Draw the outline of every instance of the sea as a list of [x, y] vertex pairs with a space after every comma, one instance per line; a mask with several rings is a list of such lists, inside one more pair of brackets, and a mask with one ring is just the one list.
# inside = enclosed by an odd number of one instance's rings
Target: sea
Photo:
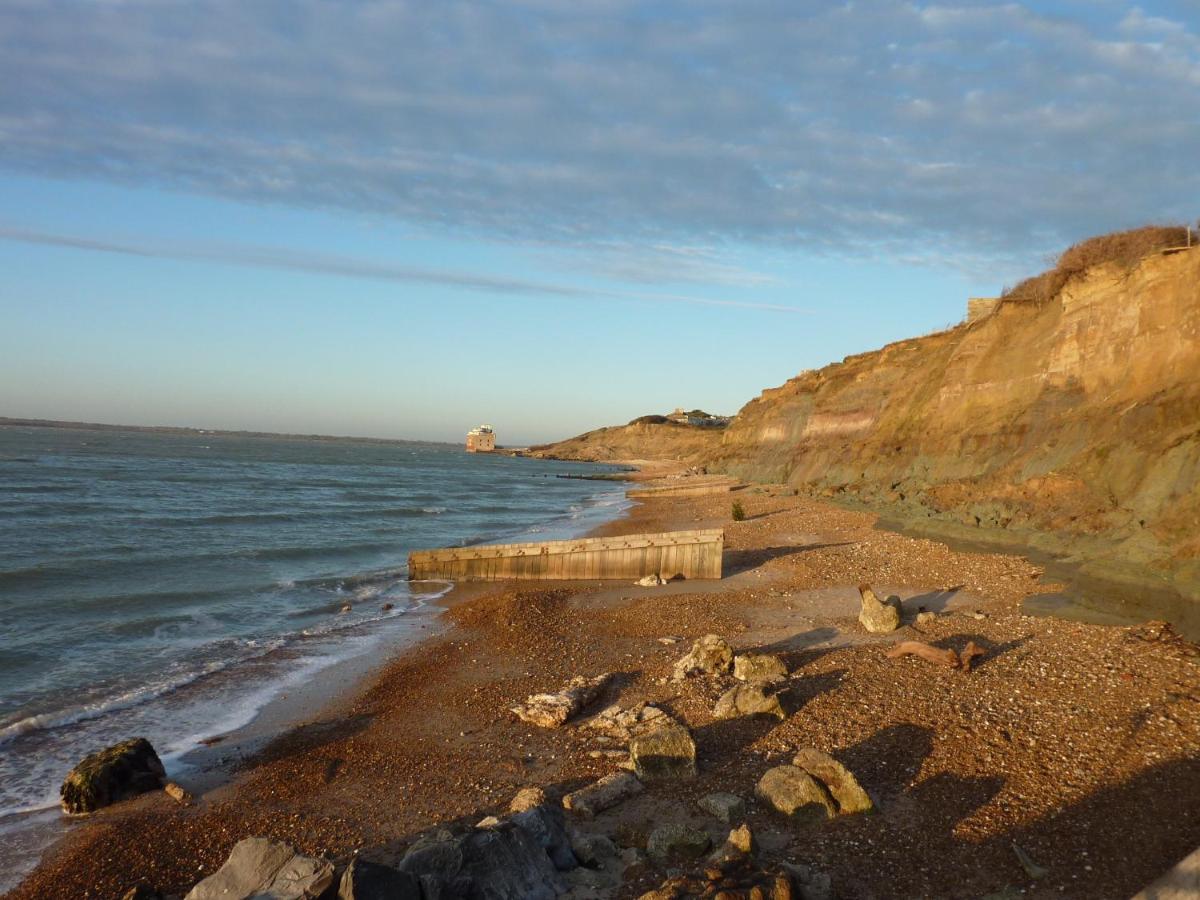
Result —
[[408, 582], [405, 555], [415, 548], [571, 538], [619, 515], [627, 505], [620, 482], [556, 477], [617, 471], [616, 467], [465, 453], [459, 445], [13, 426], [0, 426], [0, 849], [0, 891], [30, 866], [57, 812], [59, 784], [73, 765], [90, 752], [135, 735], [150, 739], [173, 777], [186, 778], [186, 756], [203, 741], [242, 728], [275, 698], [345, 660], [369, 654], [380, 658], [413, 637], [414, 625], [451, 586], [444, 582]]

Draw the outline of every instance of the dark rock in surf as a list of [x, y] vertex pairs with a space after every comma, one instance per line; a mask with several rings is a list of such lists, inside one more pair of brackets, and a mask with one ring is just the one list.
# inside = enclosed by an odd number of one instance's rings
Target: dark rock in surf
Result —
[[165, 769], [150, 742], [144, 738], [133, 738], [87, 756], [68, 774], [60, 789], [62, 810], [71, 815], [86, 814], [140, 794], [161, 789], [165, 778]]

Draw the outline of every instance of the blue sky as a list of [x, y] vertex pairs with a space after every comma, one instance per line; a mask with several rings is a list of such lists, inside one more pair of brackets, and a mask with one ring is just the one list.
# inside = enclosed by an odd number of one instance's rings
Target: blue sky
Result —
[[990, 293], [1044, 267], [1050, 254], [1089, 234], [1156, 221], [1194, 221], [1200, 189], [1200, 13], [1193, 2], [916, 3], [676, 2], [510, 0], [506, 3], [189, 0], [0, 0], [0, 415], [458, 440], [469, 425], [491, 420], [505, 444], [545, 440], [685, 404], [727, 413], [802, 370], [959, 320], [968, 295]]

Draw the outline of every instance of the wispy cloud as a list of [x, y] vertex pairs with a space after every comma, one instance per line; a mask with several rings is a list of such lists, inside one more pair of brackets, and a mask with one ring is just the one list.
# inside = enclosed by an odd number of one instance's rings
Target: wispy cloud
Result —
[[[161, 185], [250, 201], [372, 211], [428, 227], [516, 240], [711, 246], [734, 242], [857, 253], [884, 245], [922, 254], [932, 245], [981, 255], [1027, 253], [1111, 227], [1194, 215], [1200, 180], [1192, 149], [1200, 142], [1200, 22], [1175, 0], [1149, 0], [1133, 10], [1119, 3], [915, 3], [875, 0], [836, 4], [791, 0], [592, 0], [564, 4], [535, 0], [367, 0], [323, 2], [9, 0], [0, 5], [0, 166], [15, 171]], [[662, 266], [598, 253], [595, 262], [631, 279], [653, 282]]]
[[565, 284], [508, 278], [500, 276], [388, 264], [363, 259], [273, 247], [208, 244], [156, 244], [148, 241], [126, 242], [44, 232], [9, 226], [0, 225], [0, 239], [21, 243], [152, 258], [198, 261], [393, 282], [430, 285], [509, 295], [665, 303], [681, 303], [772, 312], [803, 313], [805, 309], [785, 305], [657, 292], [592, 289]]

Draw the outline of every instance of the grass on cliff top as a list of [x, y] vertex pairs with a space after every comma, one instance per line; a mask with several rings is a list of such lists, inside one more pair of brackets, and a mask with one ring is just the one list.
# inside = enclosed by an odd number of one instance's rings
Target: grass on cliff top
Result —
[[1146, 226], [1141, 228], [1094, 237], [1075, 244], [1062, 253], [1053, 269], [1022, 281], [1002, 294], [1002, 303], [1045, 303], [1054, 299], [1072, 277], [1093, 266], [1108, 262], [1115, 263], [1126, 270], [1131, 269], [1145, 256], [1164, 249], [1181, 246], [1187, 243], [1187, 230], [1185, 226]]

